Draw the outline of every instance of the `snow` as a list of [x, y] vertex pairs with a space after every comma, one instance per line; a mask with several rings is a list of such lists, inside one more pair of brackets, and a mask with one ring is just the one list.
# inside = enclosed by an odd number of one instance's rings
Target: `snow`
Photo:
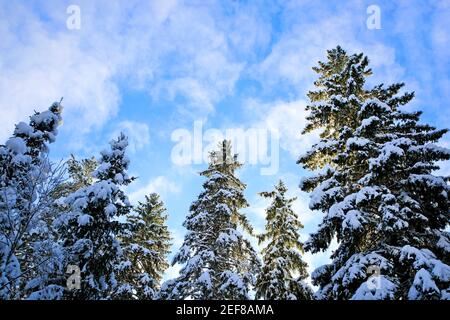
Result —
[[360, 190], [359, 190], [356, 196], [356, 204], [358, 205], [366, 201], [369, 201], [375, 198], [379, 195], [377, 188], [373, 187], [364, 187]]
[[446, 237], [446, 234], [444, 233], [442, 234], [441, 234], [437, 243], [437, 247], [443, 250], [448, 254], [450, 253], [450, 241], [448, 235]]
[[393, 156], [401, 157], [405, 154], [404, 153], [403, 149], [397, 146], [396, 143], [389, 142], [384, 144], [382, 148], [378, 157], [374, 159], [370, 159], [369, 164], [370, 164], [369, 169], [371, 170], [375, 167], [388, 162], [389, 161], [390, 161]]
[[312, 149], [315, 153], [315, 151], [327, 149], [332, 148], [338, 145], [339, 141], [335, 140], [322, 140], [314, 145], [313, 145]]
[[14, 133], [15, 135], [19, 135], [32, 136], [33, 134], [33, 128], [28, 124], [24, 122], [19, 122], [16, 126]]
[[316, 268], [311, 274], [311, 279], [313, 284], [316, 284], [319, 280], [321, 278], [329, 274], [333, 266], [330, 264], [325, 264]]
[[13, 137], [9, 139], [8, 139], [5, 145], [14, 153], [17, 154], [22, 154], [26, 153], [27, 149], [26, 143], [25, 142], [22, 138], [18, 137]]
[[409, 177], [409, 182], [412, 183], [423, 183], [427, 185], [428, 187], [443, 188], [445, 191], [447, 188], [447, 184], [443, 178], [441, 177], [437, 177], [433, 175], [429, 174], [411, 174]]
[[450, 266], [447, 265], [436, 259], [432, 259], [430, 262], [431, 267], [432, 265], [432, 270], [431, 272], [433, 276], [443, 282], [450, 282]]
[[105, 208], [105, 213], [108, 215], [112, 217], [113, 216], [117, 213], [117, 207], [112, 203], [108, 204]]
[[98, 177], [99, 174], [106, 172], [110, 169], [111, 165], [109, 162], [102, 162], [97, 169], [94, 174], [95, 177]]
[[80, 197], [75, 200], [72, 205], [73, 208], [78, 210], [82, 210], [86, 208], [88, 203], [87, 204], [87, 199], [84, 197]]
[[343, 230], [347, 229], [356, 230], [360, 229], [365, 221], [363, 215], [360, 211], [356, 210], [351, 210], [346, 213], [343, 223], [342, 221]]
[[418, 269], [419, 268], [427, 264], [430, 259], [435, 258], [435, 256], [431, 254], [431, 252], [425, 250], [421, 250], [416, 248], [409, 245], [406, 245], [401, 248], [400, 255], [400, 260], [402, 261], [406, 260], [413, 261], [414, 263], [414, 267]]
[[[345, 263], [331, 278], [332, 283], [338, 291], [340, 286], [348, 288], [363, 280], [365, 281], [369, 280], [373, 282], [375, 275], [367, 274], [369, 267], [377, 266], [382, 274], [390, 272], [392, 268], [392, 264], [384, 257], [376, 253], [372, 252], [366, 254], [362, 253], [358, 253], [351, 256]], [[360, 286], [360, 291], [354, 299], [362, 299], [364, 296], [367, 300], [370, 294], [375, 295], [385, 294], [383, 290], [376, 293], [371, 290], [373, 283], [369, 282], [369, 286]], [[384, 283], [386, 289], [392, 288], [388, 282]], [[366, 278], [370, 276], [370, 279]], [[378, 277], [376, 280], [380, 280]]]
[[198, 277], [197, 282], [200, 284], [204, 286], [206, 286], [207, 289], [210, 290], [212, 289], [212, 283], [210, 275], [208, 271], [205, 271]]
[[358, 132], [366, 128], [367, 127], [371, 126], [374, 122], [376, 122], [380, 120], [379, 117], [375, 116], [371, 116], [368, 118], [366, 118], [361, 121], [361, 125], [360, 126], [357, 130], [356, 132]]
[[93, 217], [87, 214], [83, 214], [79, 216], [77, 220], [79, 226], [84, 226], [89, 224]]
[[218, 243], [225, 245], [229, 245], [231, 241], [232, 242], [237, 242], [238, 240], [241, 236], [239, 232], [238, 231], [233, 229], [230, 229], [226, 231], [228, 232], [221, 232], [218, 237], [216, 241]]
[[315, 189], [310, 196], [309, 208], [313, 210], [319, 207], [321, 203], [325, 201], [330, 198], [333, 198], [341, 194], [342, 190], [338, 183], [333, 177], [324, 181], [318, 186]]
[[221, 189], [217, 191], [216, 196], [222, 196], [228, 198], [233, 196], [233, 193], [228, 190], [221, 188]]
[[123, 184], [124, 180], [124, 178], [122, 174], [121, 173], [117, 173], [114, 178], [114, 181], [119, 184]]
[[64, 287], [56, 285], [50, 285], [45, 288], [41, 290], [31, 293], [27, 299], [28, 300], [57, 300], [62, 299], [64, 291]]
[[347, 148], [352, 148], [350, 147], [356, 146], [361, 148], [366, 146], [370, 144], [371, 143], [370, 140], [363, 138], [356, 137], [352, 137], [348, 139], [347, 140], [346, 144]]
[[367, 99], [363, 105], [360, 110], [360, 114], [361, 113], [365, 112], [367, 108], [371, 107], [372, 108], [375, 106], [380, 109], [387, 112], [391, 111], [391, 108], [385, 103], [376, 98], [370, 98], [372, 99]]
[[47, 111], [41, 112], [36, 114], [31, 117], [31, 121], [37, 124], [43, 124], [43, 123], [47, 124], [51, 122], [52, 121], [58, 120], [57, 116], [52, 111], [48, 110]]
[[423, 296], [428, 295], [436, 294], [436, 295], [440, 296], [440, 291], [433, 280], [429, 272], [422, 268], [415, 275], [413, 284], [410, 289], [408, 293], [408, 299], [414, 300], [421, 299]]
[[227, 270], [221, 273], [221, 277], [225, 280], [223, 284], [220, 286], [219, 290], [222, 291], [226, 291], [230, 287], [234, 287], [241, 291], [245, 290], [245, 286], [240, 276], [234, 272], [230, 270]]
[[228, 205], [223, 203], [220, 203], [216, 205], [215, 210], [216, 212], [220, 212], [229, 215], [233, 214], [232, 213]]
[[395, 291], [397, 290], [397, 286], [383, 275], [379, 276], [373, 276], [361, 284], [354, 294], [351, 298], [351, 300], [391, 300], [395, 299]]
[[343, 201], [339, 202], [336, 203], [331, 206], [328, 213], [328, 217], [331, 218], [341, 218], [341, 219], [345, 217], [345, 212], [353, 208], [353, 203], [357, 195], [358, 194], [351, 194], [347, 196], [346, 196]]
[[328, 149], [332, 149], [336, 146], [338, 145], [339, 141], [335, 140], [326, 140], [324, 139], [313, 145], [311, 149], [305, 152], [299, 156], [299, 161], [308, 157], [316, 153], [323, 152]]
[[[8, 232], [0, 232], [0, 299], [34, 299], [45, 298], [50, 299], [57, 298], [58, 286], [48, 286], [47, 279], [58, 272], [61, 265], [59, 245], [55, 240], [49, 224], [45, 219], [49, 218], [54, 202], [51, 195], [53, 182], [50, 174], [54, 174], [54, 169], [49, 162], [47, 157], [48, 149], [47, 143], [52, 142], [57, 132], [56, 128], [59, 123], [60, 117], [51, 111], [33, 115], [29, 124], [21, 122], [16, 125], [14, 132], [14, 136], [6, 141], [4, 146], [0, 146], [0, 151], [2, 170], [0, 178], [0, 229]], [[35, 269], [25, 277], [21, 277], [21, 272], [27, 270], [30, 266], [30, 260]], [[27, 259], [17, 258], [23, 255], [23, 243], [27, 246]], [[33, 144], [27, 145], [31, 138], [35, 138]], [[45, 125], [46, 119], [55, 119]]]
[[436, 153], [443, 154], [449, 156], [450, 156], [450, 149], [443, 147], [437, 145], [433, 143], [429, 143], [427, 144], [413, 147], [412, 150], [415, 151], [431, 152]]

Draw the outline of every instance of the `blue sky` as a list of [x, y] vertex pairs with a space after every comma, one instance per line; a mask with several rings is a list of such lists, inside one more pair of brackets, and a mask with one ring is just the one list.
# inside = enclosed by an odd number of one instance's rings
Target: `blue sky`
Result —
[[[179, 166], [170, 156], [176, 144], [171, 138], [174, 131], [181, 128], [192, 132], [195, 121], [202, 121], [204, 130], [213, 129], [224, 131], [229, 128], [278, 130], [280, 167], [274, 175], [261, 175], [261, 164], [247, 165], [238, 174], [248, 186], [246, 194], [251, 206], [246, 211], [257, 231], [263, 230], [265, 203], [257, 196], [257, 192], [268, 190], [281, 178], [289, 185], [291, 195], [299, 197], [294, 206], [304, 224], [303, 239], [316, 228], [322, 214], [308, 211], [308, 195], [298, 190], [298, 181], [306, 174], [294, 161], [317, 139], [316, 135], [300, 136], [305, 121], [306, 94], [316, 77], [310, 68], [324, 57], [327, 50], [339, 44], [352, 53], [362, 51], [369, 56], [374, 75], [368, 83], [403, 81], [407, 90], [416, 92], [416, 99], [407, 108], [424, 110], [423, 120], [440, 128], [449, 127], [450, 113], [450, 32], [448, 26], [450, 19], [450, 1], [308, 1], [105, 1], [0, 1], [0, 137], [3, 141], [11, 134], [14, 124], [27, 118], [35, 110], [43, 109], [64, 96], [64, 123], [50, 152], [53, 159], [65, 159], [72, 153], [79, 157], [97, 156], [115, 134], [123, 130], [130, 138], [131, 173], [140, 177], [128, 190], [133, 201], [139, 200], [147, 193], [153, 191], [160, 193], [168, 208], [170, 229], [174, 232], [175, 247], [179, 246], [185, 231], [181, 226], [190, 204], [200, 192], [203, 179], [196, 174], [206, 167], [205, 163]], [[381, 14], [381, 29], [367, 29], [367, 7], [377, 4]], [[80, 29], [71, 30], [65, 25], [70, 15], [66, 11], [69, 5], [76, 5], [80, 10]], [[328, 253], [304, 256], [312, 269], [327, 261]], [[177, 267], [170, 269], [166, 277], [175, 276]], [[450, 169], [447, 164], [441, 171], [448, 174]], [[441, 143], [450, 147], [448, 136]]]

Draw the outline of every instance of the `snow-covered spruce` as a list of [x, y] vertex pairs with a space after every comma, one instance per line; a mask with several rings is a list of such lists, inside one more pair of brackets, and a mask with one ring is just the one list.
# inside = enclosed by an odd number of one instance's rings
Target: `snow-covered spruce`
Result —
[[227, 141], [223, 141], [219, 146], [219, 150], [211, 153], [209, 167], [200, 174], [208, 179], [203, 185], [204, 190], [190, 208], [190, 213], [185, 220], [184, 225], [188, 231], [185, 236], [183, 244], [173, 260], [173, 264], [178, 263], [183, 264], [179, 277], [165, 282], [162, 286], [160, 294], [162, 299], [248, 299], [250, 286], [254, 284], [260, 265], [257, 255], [250, 243], [241, 233], [242, 229], [252, 234], [252, 229], [246, 217], [239, 210], [249, 205], [242, 194], [245, 186], [235, 175], [235, 170], [242, 166], [237, 160], [237, 155], [231, 155], [231, 144]]
[[164, 204], [156, 193], [152, 193], [145, 197], [145, 202], [139, 202], [138, 206], [134, 209], [134, 214], [130, 214], [127, 219], [130, 227], [130, 233], [124, 237], [124, 250], [126, 258], [131, 262], [131, 266], [122, 272], [119, 278], [130, 284], [132, 291], [126, 298], [133, 299], [154, 299], [160, 287], [160, 283], [163, 274], [169, 265], [167, 260], [167, 256], [170, 251], [171, 241], [170, 233], [165, 223], [167, 219], [166, 210]]
[[85, 159], [78, 160], [72, 155], [66, 162], [67, 171], [69, 179], [60, 184], [54, 191], [53, 196], [56, 200], [61, 197], [66, 196], [75, 191], [81, 188], [89, 186], [94, 183], [94, 178], [93, 174], [98, 165], [97, 160], [93, 157]]
[[437, 142], [447, 130], [438, 130], [428, 125], [419, 123], [420, 112], [407, 113], [401, 110], [401, 106], [406, 104], [414, 97], [411, 93], [398, 94], [404, 84], [380, 85], [370, 89], [365, 89], [365, 78], [372, 73], [368, 67], [368, 59], [361, 54], [349, 56], [339, 47], [328, 52], [328, 62], [319, 62], [319, 67], [313, 69], [320, 75], [316, 84], [318, 91], [308, 93], [311, 100], [309, 122], [305, 130], [322, 129], [321, 141], [299, 159], [299, 163], [311, 170], [322, 169], [320, 172], [302, 181], [301, 188], [311, 193], [310, 209], [322, 210], [326, 214], [318, 229], [305, 244], [305, 249], [314, 253], [328, 248], [334, 236], [340, 244], [332, 256], [332, 263], [318, 268], [312, 275], [313, 284], [320, 286], [316, 297], [323, 299], [448, 299], [450, 282], [450, 258], [449, 233], [444, 231], [449, 224], [449, 191], [448, 178], [432, 175], [437, 168], [436, 161], [450, 159], [449, 150], [436, 146]]
[[127, 223], [120, 218], [129, 214], [132, 207], [121, 187], [129, 184], [134, 179], [127, 176], [129, 161], [125, 153], [128, 142], [127, 138], [122, 133], [117, 140], [110, 141], [110, 150], [102, 151], [98, 167], [94, 173], [95, 182], [90, 185], [80, 188], [67, 196], [58, 200], [63, 210], [55, 223], [61, 235], [61, 239], [66, 253], [67, 264], [78, 266], [81, 271], [81, 289], [65, 290], [64, 299], [112, 299], [126, 295], [132, 290], [130, 284], [118, 281], [117, 275], [130, 267], [130, 262], [124, 258], [122, 245], [118, 238], [125, 233], [129, 232]]
[[259, 194], [263, 197], [272, 199], [272, 202], [266, 210], [266, 224], [265, 228], [266, 232], [258, 237], [260, 243], [269, 241], [262, 251], [263, 259], [263, 267], [257, 279], [256, 288], [256, 299], [261, 298], [267, 300], [302, 300], [311, 299], [313, 295], [312, 289], [303, 281], [307, 276], [307, 264], [302, 260], [303, 245], [300, 241], [299, 229], [303, 228], [296, 213], [292, 209], [292, 204], [297, 198], [286, 198], [287, 189], [284, 183], [280, 180], [273, 192], [263, 192]]
[[50, 229], [49, 223], [52, 219], [52, 199], [51, 194], [61, 177], [60, 173], [49, 161], [47, 156], [49, 143], [54, 142], [61, 119], [62, 106], [55, 101], [47, 111], [37, 112], [31, 117], [29, 123], [21, 122], [16, 125], [13, 136], [6, 141], [5, 145], [0, 145], [0, 299], [13, 299], [36, 298], [43, 296], [51, 298], [60, 295], [61, 287], [49, 285], [51, 275], [61, 270], [60, 256], [61, 252]]

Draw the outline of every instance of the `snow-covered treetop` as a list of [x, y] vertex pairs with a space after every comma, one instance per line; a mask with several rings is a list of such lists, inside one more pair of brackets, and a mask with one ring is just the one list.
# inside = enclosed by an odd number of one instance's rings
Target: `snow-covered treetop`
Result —
[[210, 162], [208, 168], [200, 174], [207, 178], [203, 185], [204, 189], [193, 203], [183, 225], [188, 231], [185, 236], [183, 244], [174, 257], [173, 262], [183, 264], [178, 278], [167, 282], [162, 286], [162, 296], [171, 299], [247, 299], [250, 285], [254, 283], [260, 262], [250, 242], [241, 234], [241, 228], [251, 233], [252, 229], [247, 217], [240, 210], [248, 205], [243, 193], [245, 186], [235, 175], [235, 170], [241, 166], [237, 161], [237, 156], [231, 154], [231, 145], [227, 140], [219, 143], [218, 150], [211, 153]]
[[297, 198], [286, 198], [287, 189], [284, 183], [280, 180], [273, 191], [260, 193], [261, 197], [272, 199], [271, 203], [266, 210], [266, 218], [265, 233], [258, 236], [259, 243], [267, 242], [262, 251], [264, 265], [262, 271], [258, 277], [256, 295], [257, 298], [261, 297], [265, 299], [310, 299], [312, 295], [312, 291], [303, 281], [307, 276], [307, 265], [302, 259], [303, 245], [300, 241], [299, 231], [303, 226], [298, 219], [297, 215], [292, 209], [292, 204]]
[[128, 145], [128, 139], [122, 132], [117, 139], [110, 142], [110, 150], [105, 150], [101, 152], [101, 156], [99, 160], [98, 159], [99, 166], [93, 174], [95, 178], [102, 180], [109, 180], [116, 184], [121, 185], [126, 185], [132, 182], [134, 179], [132, 176], [131, 178], [126, 174], [129, 164], [129, 158], [125, 155], [126, 148]]
[[[333, 238], [337, 239], [339, 246], [332, 256], [332, 264], [321, 269], [314, 283], [321, 285], [319, 292], [322, 298], [374, 297], [391, 298], [399, 296], [407, 298], [405, 286], [413, 283], [409, 297], [446, 296], [447, 280], [432, 273], [432, 262], [427, 263], [428, 269], [420, 272], [399, 255], [408, 244], [419, 250], [428, 250], [437, 257], [447, 261], [440, 247], [435, 245], [445, 238], [443, 231], [449, 224], [449, 190], [448, 178], [433, 175], [433, 171], [439, 168], [435, 162], [450, 159], [450, 151], [435, 144], [447, 132], [419, 122], [421, 112], [405, 112], [401, 108], [413, 99], [414, 93], [401, 93], [404, 84], [400, 83], [387, 86], [382, 84], [371, 88], [366, 88], [364, 78], [371, 74], [367, 58], [362, 55], [348, 55], [339, 47], [328, 52], [328, 62], [320, 62], [316, 70], [320, 78], [316, 81], [317, 91], [310, 92], [311, 105], [306, 132], [322, 128], [321, 141], [299, 158], [298, 163], [311, 170], [323, 169], [302, 181], [300, 187], [305, 191], [311, 192], [310, 209], [323, 211], [325, 215], [317, 230], [305, 244], [305, 249], [314, 253], [328, 248]], [[373, 291], [364, 279], [367, 278], [365, 259], [376, 256], [380, 258], [369, 262], [380, 267], [381, 262], [387, 259], [391, 267], [380, 281], [386, 285], [382, 291]], [[431, 295], [426, 294], [426, 290], [434, 290], [429, 279], [433, 280], [438, 291]], [[398, 274], [398, 268], [411, 271]]]
[[61, 104], [59, 102], [55, 102], [47, 111], [41, 112], [36, 112], [30, 118], [30, 123], [21, 122], [16, 125], [13, 136], [6, 141], [5, 145], [0, 146], [0, 155], [6, 156], [7, 154], [11, 154], [12, 158], [12, 163], [20, 164], [30, 161], [36, 164], [39, 162], [38, 156], [42, 153], [48, 152], [48, 143], [54, 142], [57, 132], [57, 127], [61, 124], [62, 120], [61, 116], [62, 108]]
[[37, 112], [32, 116], [30, 118], [30, 123], [28, 124], [21, 122], [17, 124], [14, 133], [14, 137], [18, 137], [24, 140], [32, 155], [36, 155], [40, 152], [48, 152], [48, 148], [47, 143], [51, 143], [55, 141], [55, 138], [58, 132], [57, 128], [62, 122], [61, 113], [63, 108], [60, 102], [54, 102], [47, 111], [41, 112]]

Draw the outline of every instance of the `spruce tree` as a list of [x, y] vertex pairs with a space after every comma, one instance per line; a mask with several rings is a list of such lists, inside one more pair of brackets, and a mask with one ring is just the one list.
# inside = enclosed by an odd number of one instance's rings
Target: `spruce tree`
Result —
[[63, 196], [66, 196], [71, 193], [83, 187], [86, 187], [93, 184], [94, 180], [93, 174], [97, 166], [97, 160], [93, 157], [85, 159], [77, 160], [73, 154], [66, 162], [67, 170], [69, 178], [68, 181], [65, 181], [59, 185], [53, 193], [53, 197], [57, 199]]
[[313, 233], [304, 248], [314, 253], [328, 248], [332, 239], [337, 238], [339, 246], [332, 256], [332, 263], [318, 268], [312, 275], [313, 283], [320, 287], [316, 297], [324, 299], [447, 299], [450, 282], [449, 251], [449, 233], [445, 231], [449, 221], [448, 178], [432, 175], [437, 168], [436, 161], [449, 159], [450, 151], [434, 145], [447, 132], [419, 122], [421, 112], [404, 112], [401, 107], [413, 99], [413, 93], [399, 93], [404, 84], [379, 85], [367, 90], [364, 79], [371, 74], [367, 58], [361, 54], [348, 55], [341, 47], [328, 51], [328, 62], [321, 62], [314, 70], [320, 75], [315, 84], [319, 89], [308, 94], [311, 100], [309, 122], [305, 130], [322, 129], [320, 142], [298, 160], [304, 167], [312, 170], [321, 169], [318, 173], [302, 181], [301, 189], [312, 192], [310, 208], [323, 211], [325, 216], [317, 232]]
[[59, 203], [66, 210], [59, 215], [57, 226], [62, 235], [61, 239], [67, 255], [67, 264], [77, 266], [81, 272], [81, 285], [80, 289], [65, 290], [64, 299], [112, 299], [123, 294], [132, 288], [129, 284], [119, 282], [116, 275], [130, 266], [130, 262], [124, 258], [122, 245], [118, 238], [124, 233], [128, 232], [127, 224], [119, 217], [124, 217], [130, 213], [132, 207], [122, 187], [128, 185], [134, 178], [129, 177], [126, 171], [130, 162], [125, 154], [128, 140], [122, 133], [117, 139], [110, 142], [110, 150], [102, 151], [98, 167], [93, 174], [96, 181], [91, 185], [83, 187], [60, 199]]
[[158, 194], [153, 193], [145, 197], [145, 202], [139, 202], [137, 206], [134, 210], [134, 214], [130, 214], [127, 219], [131, 231], [129, 236], [124, 239], [124, 251], [127, 258], [131, 263], [131, 267], [124, 271], [122, 276], [126, 282], [130, 284], [133, 288], [132, 292], [125, 298], [146, 299], [154, 299], [160, 287], [160, 283], [163, 273], [169, 267], [167, 256], [170, 251], [171, 241], [171, 237], [168, 228], [165, 224], [167, 219], [166, 209]]
[[[67, 285], [66, 280], [69, 275], [65, 273], [67, 270], [67, 261], [66, 250], [61, 244], [60, 238], [61, 238], [60, 230], [54, 226], [54, 220], [66, 210], [57, 205], [57, 200], [81, 188], [92, 184], [94, 180], [93, 175], [97, 163], [95, 158], [78, 160], [72, 155], [70, 159], [65, 163], [53, 165], [53, 168], [47, 176], [46, 183], [41, 187], [40, 202], [45, 204], [46, 208], [41, 216], [41, 228], [45, 231], [38, 235], [34, 235], [35, 239], [39, 238], [40, 246], [34, 246], [34, 257], [31, 259], [37, 267], [34, 271], [34, 279], [28, 282], [24, 291], [24, 295], [29, 299], [50, 300], [63, 298], [65, 289]], [[65, 176], [68, 170], [69, 176], [69, 181]], [[48, 200], [43, 201], [43, 193]]]
[[200, 194], [197, 200], [191, 205], [190, 212], [183, 225], [188, 231], [184, 238], [184, 242], [179, 251], [174, 258], [172, 264], [178, 263], [183, 264], [178, 278], [166, 282], [163, 286], [161, 292], [161, 297], [171, 299], [248, 299], [250, 286], [255, 284], [255, 277], [259, 269], [260, 263], [256, 253], [247, 239], [245, 239], [240, 229], [244, 230], [251, 234], [252, 230], [246, 216], [239, 211], [248, 205], [243, 193], [245, 186], [235, 175], [235, 171], [242, 166], [237, 160], [237, 155], [232, 155], [230, 142], [224, 140], [219, 146], [219, 150], [210, 153], [210, 162], [208, 168], [200, 174], [207, 179], [203, 185], [204, 190]]
[[272, 202], [266, 210], [266, 224], [265, 228], [266, 232], [258, 237], [259, 243], [268, 242], [262, 251], [263, 259], [263, 266], [256, 283], [256, 299], [261, 298], [267, 300], [307, 300], [312, 298], [313, 293], [311, 289], [303, 280], [308, 277], [307, 268], [307, 264], [302, 260], [303, 246], [300, 240], [299, 229], [304, 228], [299, 220], [297, 215], [292, 208], [292, 204], [297, 198], [286, 198], [287, 189], [284, 183], [280, 180], [276, 186], [274, 191], [260, 193], [261, 197], [272, 199]]
[[58, 246], [51, 234], [46, 218], [50, 213], [52, 199], [51, 194], [55, 185], [59, 183], [57, 175], [48, 158], [48, 144], [54, 142], [57, 132], [57, 128], [60, 124], [62, 107], [60, 103], [56, 102], [45, 112], [37, 112], [31, 117], [29, 123], [21, 122], [16, 125], [13, 136], [4, 144], [0, 146], [0, 299], [17, 299], [26, 298], [35, 291], [46, 291], [49, 296], [57, 295], [59, 288], [45, 286], [47, 276], [57, 269], [61, 268]]

